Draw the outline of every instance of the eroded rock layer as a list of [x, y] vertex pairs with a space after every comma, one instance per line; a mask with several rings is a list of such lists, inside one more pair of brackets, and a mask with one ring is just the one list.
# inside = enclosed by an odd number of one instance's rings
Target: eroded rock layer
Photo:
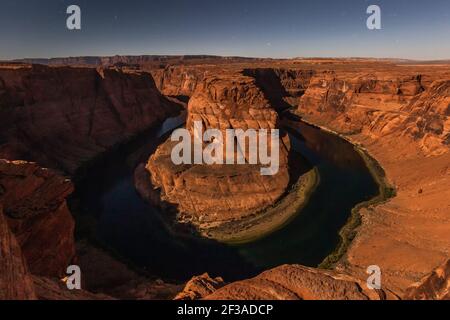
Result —
[[301, 99], [297, 113], [309, 121], [341, 134], [354, 143], [361, 145], [379, 162], [386, 172], [388, 179], [396, 188], [396, 196], [385, 204], [361, 210], [362, 224], [346, 255], [339, 265], [352, 274], [363, 277], [367, 266], [374, 264], [379, 265], [383, 271], [384, 281], [400, 292], [412, 283], [417, 281], [450, 255], [450, 218], [448, 214], [450, 209], [450, 151], [448, 140], [450, 135], [450, 119], [448, 109], [450, 101], [449, 82], [450, 76], [445, 68], [418, 69], [392, 66], [390, 71], [364, 70], [351, 72], [347, 71], [331, 71], [319, 73], [312, 78], [310, 85]]
[[0, 124], [2, 128], [0, 135], [0, 157], [13, 160], [18, 159], [35, 161], [45, 166], [60, 169], [73, 174], [79, 167], [115, 145], [161, 122], [177, 110], [177, 106], [166, 99], [159, 93], [150, 74], [138, 71], [128, 72], [113, 68], [80, 68], [62, 67], [54, 68], [35, 65], [0, 65]]
[[447, 260], [444, 264], [437, 268], [431, 273], [425, 277], [419, 282], [413, 285], [407, 289], [405, 294], [404, 299], [417, 300], [450, 300], [450, 260]]
[[388, 299], [398, 300], [397, 296], [388, 290], [374, 290], [368, 289], [366, 283], [347, 275], [334, 272], [309, 268], [297, 265], [285, 265], [265, 272], [252, 279], [232, 283], [218, 290], [205, 298], [209, 300], [384, 300]]
[[[288, 163], [289, 141], [287, 136], [282, 136], [279, 149], [280, 159], [278, 174], [272, 175], [261, 175], [261, 165], [175, 165], [171, 158], [171, 152], [176, 143], [169, 141], [160, 146], [147, 165], [153, 187], [161, 189], [161, 197], [163, 201], [177, 207], [179, 214], [178, 221], [187, 222], [205, 229], [254, 214], [272, 204], [283, 195], [289, 182]], [[255, 80], [246, 76], [225, 75], [207, 77], [197, 88], [189, 102], [186, 127], [193, 133], [194, 123], [198, 120], [204, 129], [218, 129], [225, 135], [225, 129], [278, 129], [278, 115], [262, 92], [255, 84]], [[248, 163], [249, 147], [244, 154]]]

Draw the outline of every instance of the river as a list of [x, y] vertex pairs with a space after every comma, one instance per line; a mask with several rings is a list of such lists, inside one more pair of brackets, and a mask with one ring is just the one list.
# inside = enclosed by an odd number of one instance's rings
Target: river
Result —
[[134, 168], [141, 162], [146, 161], [163, 136], [184, 122], [184, 115], [169, 119], [160, 128], [151, 131], [110, 153], [105, 159], [89, 169], [82, 179], [76, 184], [76, 192], [69, 203], [77, 216], [78, 228], [90, 229], [90, 236], [103, 246], [109, 248], [124, 259], [134, 265], [144, 269], [161, 278], [169, 280], [184, 281], [207, 271], [212, 276], [222, 276], [227, 282], [251, 277], [264, 270], [284, 264], [300, 264], [310, 266], [316, 266], [335, 249], [339, 242], [339, 231], [345, 224], [355, 206], [378, 195], [378, 186], [361, 156], [350, 143], [336, 136], [301, 122], [296, 124], [301, 135], [291, 135], [293, 148], [307, 158], [310, 163], [317, 168], [320, 178], [320, 183], [300, 213], [295, 216], [286, 226], [264, 238], [249, 243], [237, 245], [227, 245], [208, 240], [187, 238], [173, 234], [167, 230], [160, 218], [160, 210], [143, 201], [135, 190], [133, 179]]

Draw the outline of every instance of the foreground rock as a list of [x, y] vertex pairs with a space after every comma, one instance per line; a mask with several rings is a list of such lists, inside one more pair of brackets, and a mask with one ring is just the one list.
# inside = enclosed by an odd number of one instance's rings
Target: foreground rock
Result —
[[2, 207], [0, 205], [0, 300], [26, 300], [37, 299], [34, 290], [33, 280], [29, 274], [25, 259], [23, 257], [19, 246], [14, 235], [10, 230], [7, 222], [4, 216]]
[[443, 264], [443, 265], [437, 268], [430, 274], [425, 277], [419, 282], [413, 285], [407, 289], [405, 294], [404, 299], [417, 300], [450, 300], [450, 260]]
[[65, 274], [66, 268], [75, 256], [75, 248], [74, 233], [75, 223], [67, 207], [66, 198], [73, 190], [73, 186], [69, 180], [56, 174], [50, 170], [41, 168], [37, 164], [18, 161], [12, 162], [0, 160], [0, 205], [2, 205], [9, 224], [19, 243], [26, 260], [30, 272], [36, 275], [59, 277]]
[[33, 300], [37, 299], [46, 300], [85, 300], [112, 299], [105, 295], [99, 295], [88, 292], [84, 290], [68, 290], [66, 285], [60, 280], [56, 278], [50, 278], [39, 276], [35, 276], [30, 273], [26, 260], [23, 256], [20, 246], [15, 236], [10, 229], [6, 218], [0, 205], [0, 300]]
[[232, 283], [218, 290], [205, 298], [208, 300], [374, 300], [397, 299], [399, 298], [388, 290], [372, 290], [368, 289], [366, 283], [350, 276], [330, 271], [321, 270], [295, 265], [285, 265], [265, 272], [252, 279]]
[[207, 273], [203, 274], [204, 275], [194, 277], [189, 281], [187, 283], [184, 288], [182, 292], [178, 293], [174, 300], [197, 300], [206, 297], [225, 285], [223, 279], [219, 277], [214, 278], [214, 279], [210, 277]]

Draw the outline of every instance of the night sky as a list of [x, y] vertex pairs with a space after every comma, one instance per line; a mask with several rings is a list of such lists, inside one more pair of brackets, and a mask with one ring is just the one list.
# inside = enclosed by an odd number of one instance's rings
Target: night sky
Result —
[[[0, 59], [77, 56], [83, 55], [150, 54], [207, 54], [264, 57], [334, 56], [411, 58], [418, 59], [450, 59], [450, 0], [388, 0], [382, 1], [350, 0], [328, 1], [322, 0], [221, 0], [128, 0], [124, 1], [88, 0], [0, 0]], [[82, 12], [82, 31], [69, 31], [66, 27], [66, 7], [71, 4], [80, 5]], [[379, 4], [382, 10], [382, 30], [369, 31], [366, 26], [366, 9], [371, 4]]]

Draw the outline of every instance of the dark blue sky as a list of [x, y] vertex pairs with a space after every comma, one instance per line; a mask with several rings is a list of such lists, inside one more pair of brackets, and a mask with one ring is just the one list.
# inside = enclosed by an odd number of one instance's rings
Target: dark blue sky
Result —
[[[109, 1], [103, 0], [0, 0], [0, 59], [31, 57], [49, 57], [89, 55], [142, 54], [207, 54], [273, 57], [324, 56], [351, 56], [396, 57], [427, 59], [450, 58], [450, 0], [388, 0], [382, 1], [368, 0], [277, 0], [144, 0]], [[70, 31], [66, 29], [66, 7], [71, 4], [78, 4], [82, 10], [82, 31]], [[369, 4], [379, 4], [382, 9], [382, 30], [371, 31], [366, 28], [366, 10]]]

